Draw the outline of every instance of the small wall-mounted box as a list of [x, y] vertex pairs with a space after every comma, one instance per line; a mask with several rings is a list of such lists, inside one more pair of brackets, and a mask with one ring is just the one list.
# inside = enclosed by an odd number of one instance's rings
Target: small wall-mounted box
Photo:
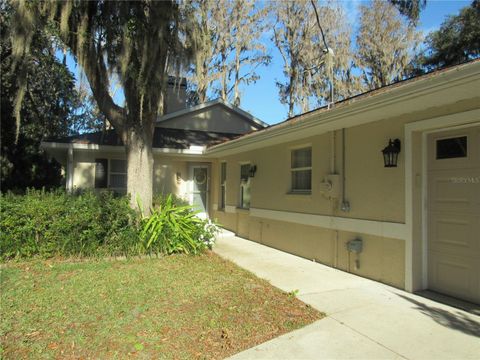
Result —
[[320, 184], [319, 188], [320, 192], [322, 192], [325, 197], [329, 199], [334, 199], [339, 197], [340, 191], [340, 175], [336, 174], [328, 174]]
[[349, 252], [358, 253], [362, 252], [363, 248], [363, 240], [359, 238], [358, 238], [351, 240], [346, 243], [347, 249]]

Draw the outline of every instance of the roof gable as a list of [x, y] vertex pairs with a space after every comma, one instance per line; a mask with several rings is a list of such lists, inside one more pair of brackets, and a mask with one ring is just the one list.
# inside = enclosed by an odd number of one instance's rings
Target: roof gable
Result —
[[208, 131], [212, 131], [226, 133], [242, 134], [262, 129], [268, 126], [268, 125], [239, 108], [225, 102], [220, 99], [215, 100], [165, 115], [157, 120], [157, 126], [164, 128], [174, 128], [187, 130]]

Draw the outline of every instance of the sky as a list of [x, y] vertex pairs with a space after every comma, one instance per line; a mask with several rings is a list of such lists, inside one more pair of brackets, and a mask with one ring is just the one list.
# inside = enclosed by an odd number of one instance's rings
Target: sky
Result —
[[[256, 83], [242, 89], [241, 108], [263, 121], [269, 124], [274, 124], [286, 120], [288, 111], [287, 106], [280, 103], [278, 96], [278, 90], [275, 84], [277, 80], [283, 79], [282, 66], [283, 61], [276, 49], [272, 46], [271, 50], [272, 62], [267, 68], [262, 68], [257, 71], [260, 78]], [[453, 1], [445, 0], [427, 0], [427, 5], [421, 14], [418, 29], [423, 31], [425, 34], [440, 27], [446, 16], [458, 14], [459, 10], [464, 7], [470, 5], [471, 0], [465, 1], [457, 0]], [[342, 1], [350, 20], [355, 23], [354, 19], [357, 19], [357, 7], [360, 1], [348, 1]]]
[[[272, 57], [272, 61], [268, 67], [261, 67], [256, 71], [260, 78], [256, 83], [241, 88], [242, 94], [240, 107], [254, 116], [268, 124], [273, 124], [286, 120], [288, 111], [287, 106], [280, 103], [276, 81], [283, 81], [283, 70], [282, 72], [283, 61], [278, 51], [273, 44], [269, 48], [269, 53]], [[434, 30], [438, 29], [446, 16], [458, 14], [459, 10], [464, 7], [470, 5], [471, 0], [427, 0], [427, 4], [425, 9], [421, 13], [418, 29], [422, 31], [425, 35]], [[358, 16], [358, 5], [368, 0], [340, 0], [345, 8], [350, 21], [356, 27]], [[68, 58], [67, 64], [73, 73], [78, 76], [78, 70], [72, 58]], [[115, 99], [117, 103], [123, 102], [123, 95], [122, 91], [118, 91]]]

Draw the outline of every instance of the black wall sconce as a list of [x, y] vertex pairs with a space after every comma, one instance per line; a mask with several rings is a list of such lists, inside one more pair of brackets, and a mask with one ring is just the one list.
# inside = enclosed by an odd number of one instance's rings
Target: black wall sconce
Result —
[[253, 178], [254, 177], [257, 170], [257, 166], [255, 165], [251, 165], [249, 171], [249, 177]]
[[382, 151], [384, 159], [384, 167], [397, 167], [398, 159], [398, 154], [400, 153], [401, 147], [401, 143], [400, 139], [397, 138], [392, 141], [392, 139], [389, 140], [389, 143]]

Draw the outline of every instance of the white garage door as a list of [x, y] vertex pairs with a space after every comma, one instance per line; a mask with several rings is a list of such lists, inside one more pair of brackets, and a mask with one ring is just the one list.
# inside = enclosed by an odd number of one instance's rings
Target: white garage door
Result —
[[480, 126], [451, 131], [431, 134], [428, 138], [428, 281], [430, 289], [456, 297], [475, 302], [480, 304]]

